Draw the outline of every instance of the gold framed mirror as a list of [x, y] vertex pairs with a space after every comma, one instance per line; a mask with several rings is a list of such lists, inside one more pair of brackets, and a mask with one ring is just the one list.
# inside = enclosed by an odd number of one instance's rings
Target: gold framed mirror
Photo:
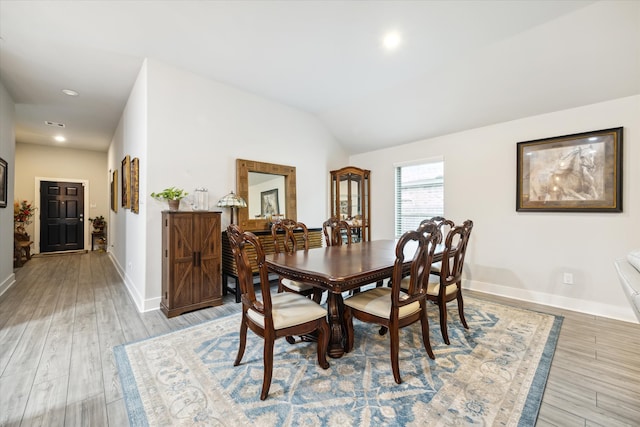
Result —
[[[243, 159], [236, 159], [236, 193], [247, 202], [247, 207], [238, 209], [238, 224], [242, 229], [248, 231], [267, 230], [274, 216], [297, 220], [296, 168], [292, 166], [274, 164]], [[257, 203], [260, 207], [255, 206]]]

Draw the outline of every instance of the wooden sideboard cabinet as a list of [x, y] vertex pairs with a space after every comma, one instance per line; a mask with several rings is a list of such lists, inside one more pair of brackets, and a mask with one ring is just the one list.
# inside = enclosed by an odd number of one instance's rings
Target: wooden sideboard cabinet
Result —
[[179, 211], [162, 211], [162, 295], [160, 307], [168, 318], [193, 310], [222, 304], [221, 259], [221, 213], [206, 211], [183, 212]]
[[[240, 302], [240, 296], [237, 267], [226, 231], [222, 233], [222, 248], [223, 253], [222, 258], [223, 270], [222, 274], [223, 282], [223, 291], [225, 295], [228, 291], [234, 293], [236, 302]], [[254, 231], [250, 231], [257, 236], [261, 243], [265, 254], [273, 254], [275, 250], [274, 244], [270, 230]], [[308, 228], [309, 249], [322, 247], [323, 237], [322, 228]], [[304, 247], [301, 230], [295, 230], [297, 245], [300, 249]], [[228, 282], [229, 276], [235, 278], [235, 287], [229, 287]], [[256, 265], [252, 265], [252, 269], [255, 275], [259, 272]], [[278, 235], [280, 243], [284, 235]], [[251, 248], [248, 252], [255, 254]]]

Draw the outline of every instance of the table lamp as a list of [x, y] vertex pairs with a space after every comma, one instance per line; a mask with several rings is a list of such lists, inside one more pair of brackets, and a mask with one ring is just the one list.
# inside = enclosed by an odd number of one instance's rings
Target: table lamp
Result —
[[242, 198], [237, 195], [232, 191], [224, 196], [218, 201], [217, 206], [220, 207], [227, 207], [231, 208], [231, 224], [235, 223], [234, 222], [234, 208], [247, 207], [246, 201]]

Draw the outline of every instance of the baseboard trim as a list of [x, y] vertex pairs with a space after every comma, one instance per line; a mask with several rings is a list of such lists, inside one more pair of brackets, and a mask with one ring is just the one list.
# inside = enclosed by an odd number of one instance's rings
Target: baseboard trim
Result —
[[469, 280], [463, 280], [462, 288], [523, 301], [541, 304], [591, 315], [604, 317], [632, 323], [639, 323], [629, 308], [628, 312], [621, 307], [590, 301], [571, 298], [522, 289], [509, 287], [491, 283]]

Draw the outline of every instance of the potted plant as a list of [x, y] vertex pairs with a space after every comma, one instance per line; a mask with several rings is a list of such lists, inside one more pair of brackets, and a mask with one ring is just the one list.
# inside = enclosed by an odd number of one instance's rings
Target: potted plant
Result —
[[105, 227], [106, 226], [106, 222], [104, 216], [101, 215], [94, 218], [89, 218], [89, 221], [92, 223], [94, 230], [98, 231], [102, 231]]
[[182, 189], [179, 189], [175, 187], [170, 187], [156, 193], [156, 192], [151, 193], [151, 197], [160, 200], [166, 200], [169, 205], [169, 209], [173, 211], [178, 210], [181, 199], [189, 194]]

